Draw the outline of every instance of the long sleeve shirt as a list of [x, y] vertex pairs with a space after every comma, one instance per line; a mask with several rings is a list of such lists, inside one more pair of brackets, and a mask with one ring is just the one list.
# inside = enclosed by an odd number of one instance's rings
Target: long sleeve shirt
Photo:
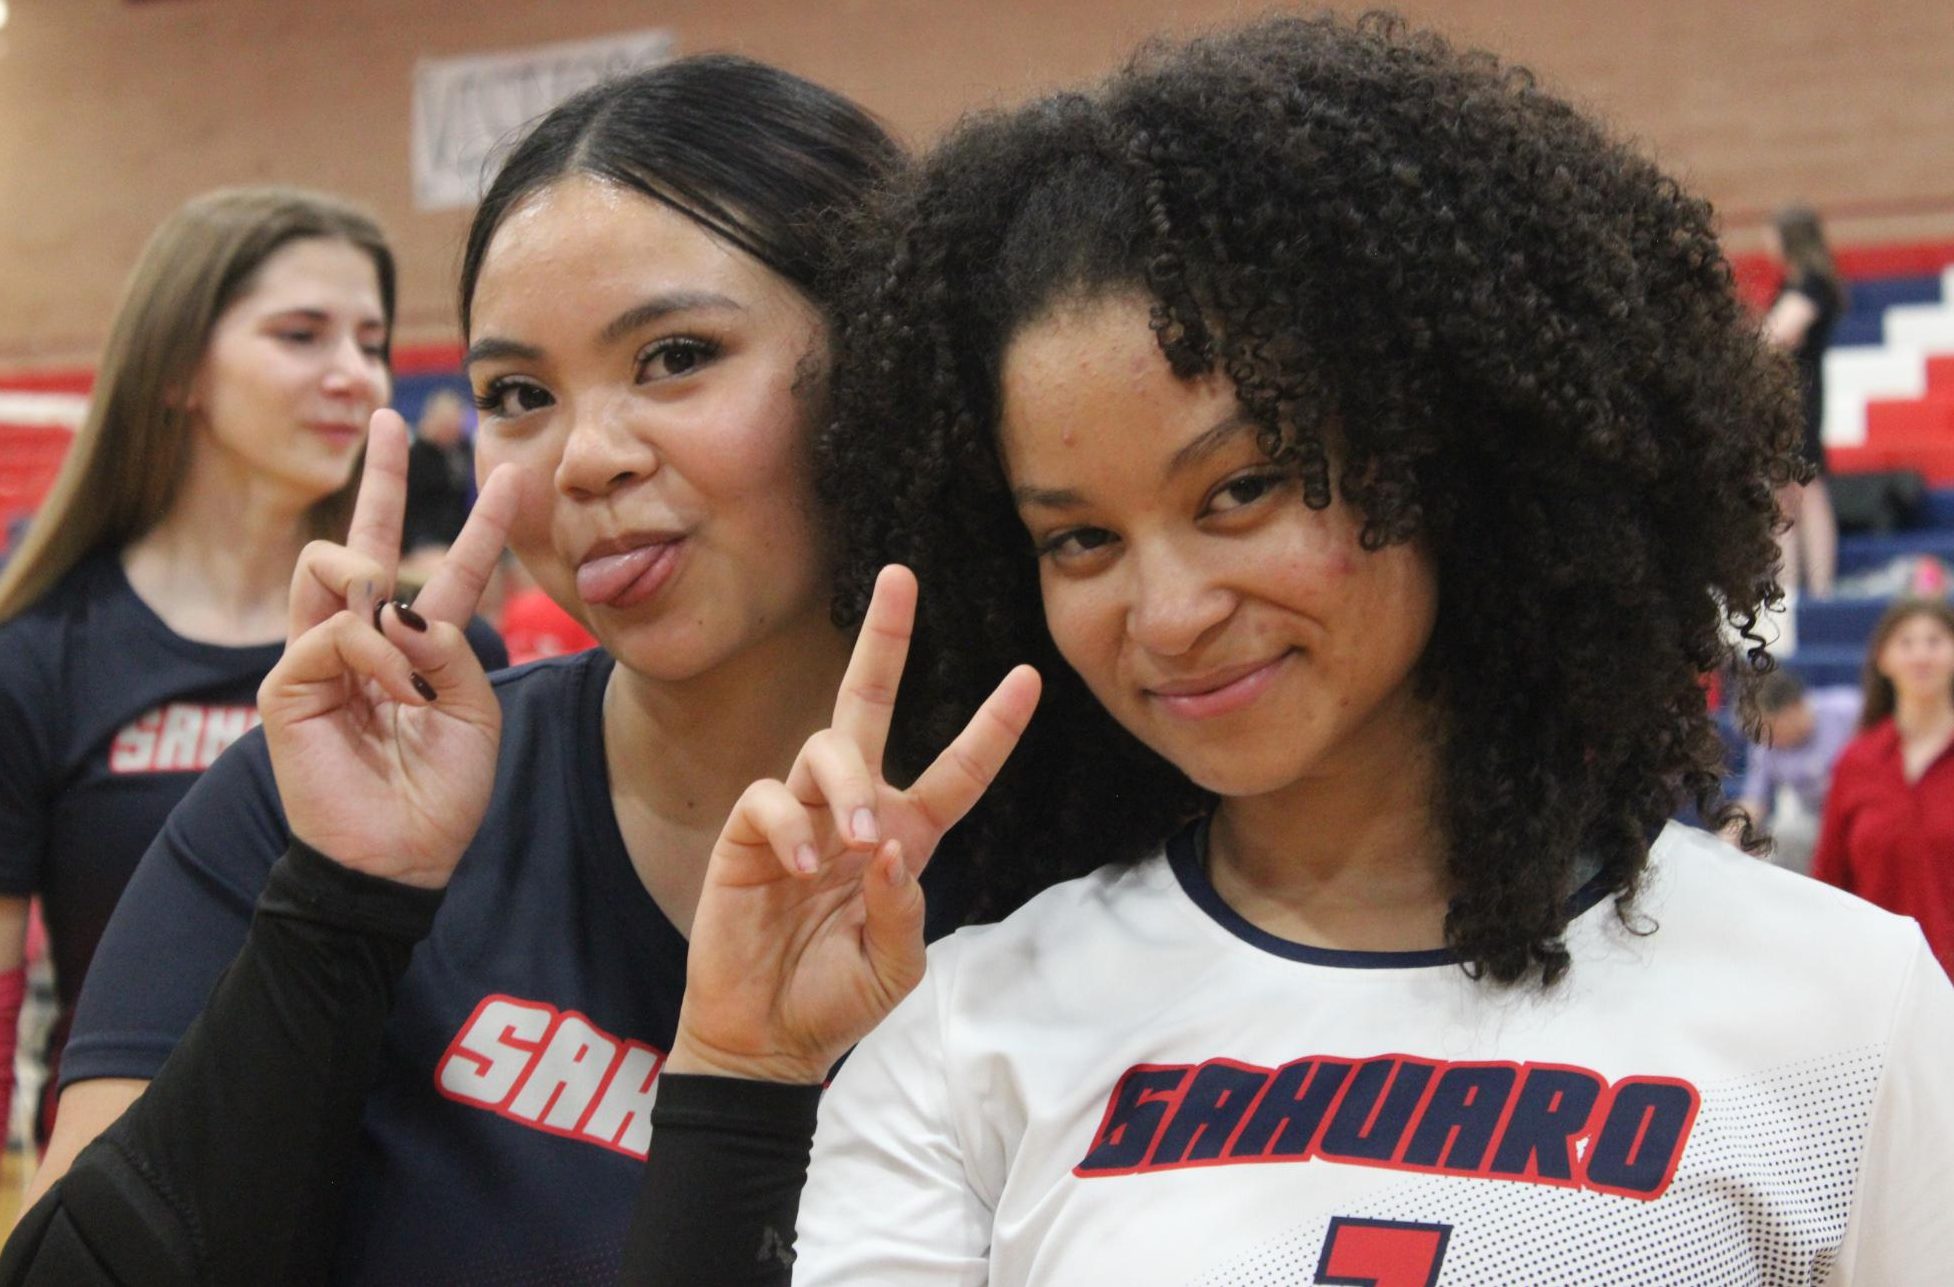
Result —
[[1941, 753], [1914, 782], [1905, 777], [1899, 732], [1889, 718], [1849, 743], [1836, 764], [1812, 874], [1888, 910], [1917, 919], [1941, 966], [1954, 976], [1954, 745]]

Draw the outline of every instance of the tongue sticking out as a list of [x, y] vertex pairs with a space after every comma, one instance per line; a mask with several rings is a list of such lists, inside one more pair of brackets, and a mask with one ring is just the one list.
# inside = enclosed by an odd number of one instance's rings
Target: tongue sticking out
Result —
[[578, 594], [585, 602], [595, 605], [607, 604], [618, 597], [669, 548], [665, 543], [655, 543], [617, 554], [590, 559], [578, 567], [576, 579]]

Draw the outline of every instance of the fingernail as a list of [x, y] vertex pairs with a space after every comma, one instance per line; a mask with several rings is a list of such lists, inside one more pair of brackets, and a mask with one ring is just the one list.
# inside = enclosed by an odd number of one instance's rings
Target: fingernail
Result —
[[901, 886], [907, 873], [899, 845], [892, 841], [887, 851], [889, 855], [885, 868], [885, 878], [890, 886]]
[[410, 672], [410, 681], [416, 692], [428, 701], [433, 702], [437, 700], [437, 692], [428, 681], [416, 672]]
[[418, 632], [426, 632], [428, 625], [427, 621], [404, 602], [396, 601], [394, 605], [397, 615], [406, 626]]
[[372, 615], [373, 625], [376, 631], [383, 631], [382, 620], [382, 615], [387, 604], [386, 599], [377, 599], [374, 604]]
[[863, 807], [856, 810], [852, 816], [851, 827], [854, 840], [858, 843], [873, 844], [879, 840], [879, 834], [874, 814], [870, 809]]
[[814, 874], [818, 868], [818, 857], [811, 844], [803, 843], [796, 847], [793, 857], [796, 868], [803, 874]]

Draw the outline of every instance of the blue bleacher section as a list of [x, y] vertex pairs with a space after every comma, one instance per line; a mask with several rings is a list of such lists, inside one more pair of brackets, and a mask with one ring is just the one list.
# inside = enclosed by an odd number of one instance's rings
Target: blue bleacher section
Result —
[[[1864, 643], [1891, 599], [1837, 597], [1819, 602], [1804, 596], [1797, 604], [1797, 652], [1785, 662], [1812, 686], [1859, 683], [1864, 654]], [[1900, 557], [1925, 554], [1935, 555], [1954, 570], [1954, 489], [1930, 490], [1919, 516], [1921, 525], [1896, 534], [1847, 534], [1840, 539], [1839, 570], [1841, 577], [1885, 567]]]
[[1942, 280], [1939, 274], [1862, 279], [1849, 282], [1850, 298], [1848, 312], [1838, 321], [1831, 342], [1834, 347], [1852, 345], [1877, 345], [1883, 342], [1882, 322], [1884, 311], [1889, 306], [1903, 304], [1936, 303], [1942, 301]]
[[1935, 489], [1927, 493], [1918, 517], [1923, 530], [1940, 529], [1954, 530], [1954, 489]]
[[402, 376], [397, 379], [392, 404], [411, 425], [417, 423], [425, 402], [439, 389], [453, 389], [465, 399], [470, 399], [471, 391], [467, 381], [458, 373]]
[[1932, 554], [1954, 565], [1954, 527], [1914, 528], [1899, 532], [1880, 534], [1868, 533], [1843, 536], [1840, 542], [1838, 571], [1842, 577], [1882, 567], [1897, 557], [1910, 554]]

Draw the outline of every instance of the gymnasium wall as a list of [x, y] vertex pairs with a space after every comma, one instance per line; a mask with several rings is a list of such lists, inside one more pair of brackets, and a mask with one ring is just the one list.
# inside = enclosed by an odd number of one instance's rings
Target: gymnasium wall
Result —
[[[548, 4], [477, 0], [12, 0], [12, 20], [0, 34], [0, 373], [91, 363], [126, 272], [151, 226], [188, 195], [225, 183], [283, 180], [340, 190], [377, 208], [402, 250], [402, 338], [409, 342], [452, 339], [452, 283], [465, 212], [413, 210], [407, 164], [411, 73], [415, 57], [480, 53], [651, 27], [670, 28], [680, 52], [730, 48], [777, 62], [853, 94], [921, 142], [970, 105], [1014, 99], [1109, 68], [1145, 32], [1197, 28], [1264, 9], [1225, 0], [555, 0]], [[1954, 28], [1944, 0], [1775, 0], [1769, 7], [1724, 0], [1418, 0], [1405, 13], [1530, 63], [1550, 83], [1597, 109], [1719, 203], [1733, 251], [1753, 250], [1768, 210], [1786, 198], [1805, 197], [1835, 219], [1835, 239], [1849, 243], [1954, 238]]]

